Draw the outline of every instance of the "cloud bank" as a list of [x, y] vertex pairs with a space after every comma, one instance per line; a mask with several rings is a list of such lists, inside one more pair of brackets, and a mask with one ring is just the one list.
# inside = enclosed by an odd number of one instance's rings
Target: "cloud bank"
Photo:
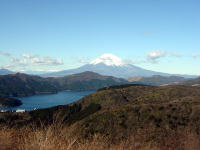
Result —
[[146, 57], [147, 57], [147, 61], [151, 62], [152, 63], [157, 63], [158, 59], [159, 59], [166, 56], [167, 54], [165, 51], [157, 50], [153, 51], [152, 51], [148, 53]]
[[200, 53], [193, 53], [192, 52], [191, 57], [196, 58], [200, 57]]
[[16, 57], [9, 53], [3, 52], [5, 51], [0, 51], [0, 54], [4, 56], [9, 56], [9, 59], [10, 63], [3, 66], [1, 67], [10, 69], [17, 68], [24, 68], [22, 69], [29, 68], [35, 66], [39, 67], [42, 66], [57, 66], [62, 65], [64, 64], [62, 60], [60, 59], [55, 58], [47, 56], [43, 57], [38, 55], [33, 55], [28, 53], [24, 53], [22, 54], [18, 57]]
[[0, 55], [1, 55], [9, 57], [11, 56], [11, 54], [5, 51], [0, 50]]

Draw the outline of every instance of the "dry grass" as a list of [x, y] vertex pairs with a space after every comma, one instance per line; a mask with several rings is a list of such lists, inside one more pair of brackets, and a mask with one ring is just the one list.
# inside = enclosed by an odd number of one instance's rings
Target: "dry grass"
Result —
[[13, 148], [13, 146], [17, 144], [17, 138], [15, 136], [17, 135], [17, 131], [15, 129], [11, 129], [3, 126], [0, 126], [0, 150], [12, 150]]
[[35, 126], [18, 129], [2, 127], [0, 129], [0, 150], [200, 150], [200, 136], [193, 134], [189, 132], [173, 133], [170, 135], [165, 137], [161, 137], [159, 143], [152, 139], [150, 141], [146, 138], [150, 135], [145, 135], [145, 132], [138, 133], [131, 137], [125, 140], [118, 141], [114, 141], [107, 137], [100, 135], [95, 135], [88, 139], [81, 139], [70, 134], [71, 133], [69, 128], [65, 128], [60, 125], [55, 125], [55, 124], [48, 127], [38, 128], [33, 127]]

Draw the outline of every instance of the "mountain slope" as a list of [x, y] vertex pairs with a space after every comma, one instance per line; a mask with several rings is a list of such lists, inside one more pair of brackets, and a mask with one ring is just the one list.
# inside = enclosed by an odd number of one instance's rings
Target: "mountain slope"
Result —
[[22, 102], [21, 101], [14, 98], [4, 97], [5, 96], [0, 96], [0, 107], [13, 107], [22, 105]]
[[0, 78], [0, 95], [13, 96], [26, 96], [43, 93], [54, 93], [58, 91], [58, 87], [50, 82], [48, 80], [38, 76], [34, 76], [18, 73], [14, 74], [6, 75], [1, 75]]
[[200, 84], [200, 77], [198, 78], [192, 79], [181, 82], [179, 83], [183, 85], [195, 86], [199, 86]]
[[105, 87], [113, 85], [116, 85], [128, 83], [128, 81], [121, 79], [116, 78], [109, 76], [103, 76], [96, 73], [90, 72], [84, 72], [82, 73], [68, 76], [57, 78], [44, 78], [37, 76], [23, 74], [19, 73], [15, 74], [5, 75], [0, 76], [0, 95], [13, 96], [26, 96], [45, 93], [54, 93], [63, 90], [94, 90]]
[[99, 74], [92, 72], [87, 71], [85, 72], [71, 75], [57, 78], [54, 78], [53, 80], [55, 84], [59, 84], [58, 85], [61, 89], [68, 90], [97, 90], [97, 89], [113, 85], [127, 84], [129, 82], [123, 79], [117, 78], [110, 76], [103, 76]]
[[[109, 136], [115, 139], [124, 139], [140, 131], [148, 132], [150, 136], [149, 139], [156, 137], [162, 137], [167, 135], [173, 131], [183, 131], [188, 129], [192, 132], [198, 133], [200, 124], [199, 114], [200, 108], [200, 104], [199, 97], [200, 99], [199, 87], [176, 86], [156, 87], [135, 85], [137, 86], [121, 86], [104, 89], [92, 94], [73, 104], [58, 108], [52, 108], [50, 113], [48, 113], [49, 118], [54, 115], [59, 113], [65, 115], [64, 122], [72, 128], [72, 132], [79, 137], [90, 137], [90, 135], [101, 134], [105, 136]], [[50, 109], [44, 110], [32, 111], [30, 115], [37, 119], [39, 114], [46, 116], [45, 112]], [[40, 120], [45, 119], [39, 117]]]
[[[90, 71], [98, 73], [102, 75], [112, 76], [122, 78], [126, 78], [136, 76], [140, 76], [149, 77], [155, 75], [167, 76], [171, 76], [170, 74], [152, 71], [148, 70], [135, 66], [131, 64], [126, 64], [118, 57], [111, 54], [105, 54], [88, 64], [82, 66], [78, 68], [74, 69], [65, 70], [57, 72], [49, 73], [41, 75], [41, 76], [46, 77], [59, 77], [77, 73], [85, 72], [86, 71]], [[181, 75], [179, 76], [190, 77], [195, 77], [193, 76]]]
[[134, 77], [128, 78], [128, 81], [132, 82], [136, 81], [142, 83], [140, 84], [153, 85], [157, 86], [162, 85], [176, 83], [181, 82], [187, 80], [183, 77], [175, 76], [171, 76], [167, 77], [165, 76], [155, 75], [151, 77]]
[[155, 140], [162, 140], [156, 138], [162, 138], [172, 133], [177, 132], [189, 131], [197, 134], [200, 130], [200, 121], [199, 117], [200, 107], [200, 87], [185, 86], [179, 85], [175, 85], [160, 87], [136, 85], [127, 85], [125, 86], [119, 86], [102, 89], [88, 96], [77, 102], [67, 105], [38, 110], [29, 112], [20, 117], [12, 117], [12, 113], [10, 117], [4, 118], [3, 123], [8, 121], [15, 125], [20, 120], [20, 125], [31, 123], [43, 122], [47, 124], [54, 122], [54, 118], [56, 117], [66, 126], [70, 127], [70, 132], [79, 137], [90, 137], [90, 135], [100, 134], [111, 137], [115, 139], [123, 139], [142, 131], [149, 134], [149, 140], [153, 138]]
[[0, 75], [3, 75], [12, 74], [15, 73], [11, 71], [6, 69], [0, 69]]
[[113, 77], [126, 78], [132, 76], [151, 76], [157, 74], [159, 74], [164, 76], [168, 76], [169, 74], [162, 73], [158, 72], [151, 71], [143, 69], [140, 68], [133, 65], [115, 66], [108, 66], [103, 63], [99, 63], [101, 64], [92, 65], [94, 64], [88, 64], [83, 66], [76, 69], [72, 69], [63, 71], [46, 74], [45, 74], [42, 76], [56, 77], [60, 76], [59, 77], [72, 74], [79, 73], [87, 71], [95, 72], [98, 73], [102, 75], [115, 76]]

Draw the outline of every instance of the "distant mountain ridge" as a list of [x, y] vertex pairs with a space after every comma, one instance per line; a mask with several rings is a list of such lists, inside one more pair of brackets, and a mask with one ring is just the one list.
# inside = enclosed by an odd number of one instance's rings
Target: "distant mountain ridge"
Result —
[[100, 63], [95, 65], [91, 64], [88, 64], [83, 66], [76, 69], [71, 69], [58, 72], [55, 72], [41, 75], [44, 77], [59, 77], [72, 74], [88, 71], [90, 71], [98, 73], [102, 75], [112, 76], [120, 78], [126, 78], [132, 76], [150, 76], [158, 74], [161, 75], [165, 76], [169, 76], [170, 74], [158, 72], [151, 71], [140, 68], [133, 65], [115, 66], [109, 66], [103, 63]]
[[180, 82], [179, 84], [193, 86], [200, 86], [200, 77], [197, 78], [188, 80]]
[[15, 73], [7, 69], [0, 69], [0, 75], [3, 75], [12, 74]]
[[[119, 78], [127, 78], [135, 76], [139, 76], [148, 77], [155, 75], [166, 76], [172, 76], [172, 74], [165, 73], [147, 70], [136, 66], [131, 64], [126, 64], [118, 57], [111, 54], [105, 54], [88, 64], [82, 66], [78, 68], [66, 70], [44, 74], [43, 74], [40, 76], [47, 77], [60, 77], [73, 74], [89, 71], [95, 72], [99, 74], [109, 76], [113, 76]], [[179, 76], [189, 78], [195, 77], [197, 76], [189, 75], [176, 75]]]
[[155, 86], [170, 84], [177, 83], [181, 82], [186, 81], [186, 78], [177, 76], [171, 76], [167, 77], [165, 76], [155, 75], [151, 77], [133, 77], [126, 79], [130, 82], [138, 82], [142, 84], [149, 85], [157, 85]]
[[114, 85], [127, 84], [128, 82], [127, 80], [110, 76], [103, 76], [97, 73], [92, 72], [88, 71], [84, 72], [82, 72], [82, 73], [65, 76], [64, 77], [52, 78], [52, 81], [56, 84], [62, 89], [71, 90], [95, 90], [100, 88], [109, 86]]
[[82, 91], [85, 90], [97, 90], [101, 88], [118, 85], [129, 84], [133, 84], [152, 85], [156, 86], [168, 84], [175, 84], [192, 85], [192, 86], [200, 84], [200, 78], [192, 79], [188, 80], [184, 79], [186, 78], [173, 76], [169, 77], [159, 76], [146, 77], [138, 78], [138, 80], [133, 80], [130, 78], [127, 80], [110, 76], [103, 76], [97, 73], [87, 71], [82, 73], [70, 75], [62, 77], [52, 77], [44, 78], [39, 76], [23, 74], [19, 73], [6, 75], [0, 75], [0, 96], [12, 96], [16, 97], [23, 96], [29, 96], [37, 94], [40, 94], [55, 93], [59, 91], [66, 90]]
[[[154, 71], [149, 70], [130, 64], [124, 63], [124, 61], [118, 57], [112, 54], [105, 54], [94, 60], [89, 63], [77, 68], [73, 69], [64, 70], [55, 72], [45, 71], [36, 71], [32, 70], [26, 72], [26, 71], [20, 72], [23, 73], [33, 75], [37, 75], [43, 77], [63, 77], [69, 75], [76, 74], [88, 71], [93, 72], [95, 72], [104, 76], [112, 76], [118, 78], [127, 78], [140, 76], [145, 77], [150, 77], [155, 75], [166, 76], [166, 77], [173, 76], [178, 76], [186, 78], [194, 78], [199, 77], [195, 75], [177, 74], [172, 74]], [[0, 75], [4, 75], [16, 73], [6, 69], [0, 69]]]
[[18, 73], [15, 74], [3, 75], [0, 76], [0, 95], [11, 96], [26, 96], [38, 94], [53, 93], [64, 90], [97, 90], [97, 89], [113, 85], [118, 85], [128, 83], [126, 80], [113, 77], [109, 76], [103, 76], [96, 73], [90, 72], [84, 72], [82, 73], [63, 77], [55, 78], [44, 78], [37, 76], [30, 75]]
[[17, 74], [1, 75], [0, 78], [0, 95], [11, 96], [11, 97], [28, 96], [36, 94], [45, 93], [54, 93], [58, 91], [57, 89], [58, 89], [56, 85], [53, 84], [46, 79], [38, 76], [28, 75], [20, 73], [15, 73]]

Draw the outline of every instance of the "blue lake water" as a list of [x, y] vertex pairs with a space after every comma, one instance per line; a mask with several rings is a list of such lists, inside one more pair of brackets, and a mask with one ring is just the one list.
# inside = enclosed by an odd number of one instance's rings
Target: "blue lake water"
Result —
[[21, 109], [30, 110], [42, 108], [46, 108], [59, 105], [63, 105], [71, 103], [79, 100], [85, 96], [90, 94], [94, 92], [95, 91], [83, 91], [79, 92], [69, 91], [63, 91], [55, 94], [36, 95], [35, 96], [25, 97], [17, 97], [17, 99], [21, 100], [23, 104], [23, 105], [17, 107], [1, 108], [0, 109], [1, 110], [16, 110]]

